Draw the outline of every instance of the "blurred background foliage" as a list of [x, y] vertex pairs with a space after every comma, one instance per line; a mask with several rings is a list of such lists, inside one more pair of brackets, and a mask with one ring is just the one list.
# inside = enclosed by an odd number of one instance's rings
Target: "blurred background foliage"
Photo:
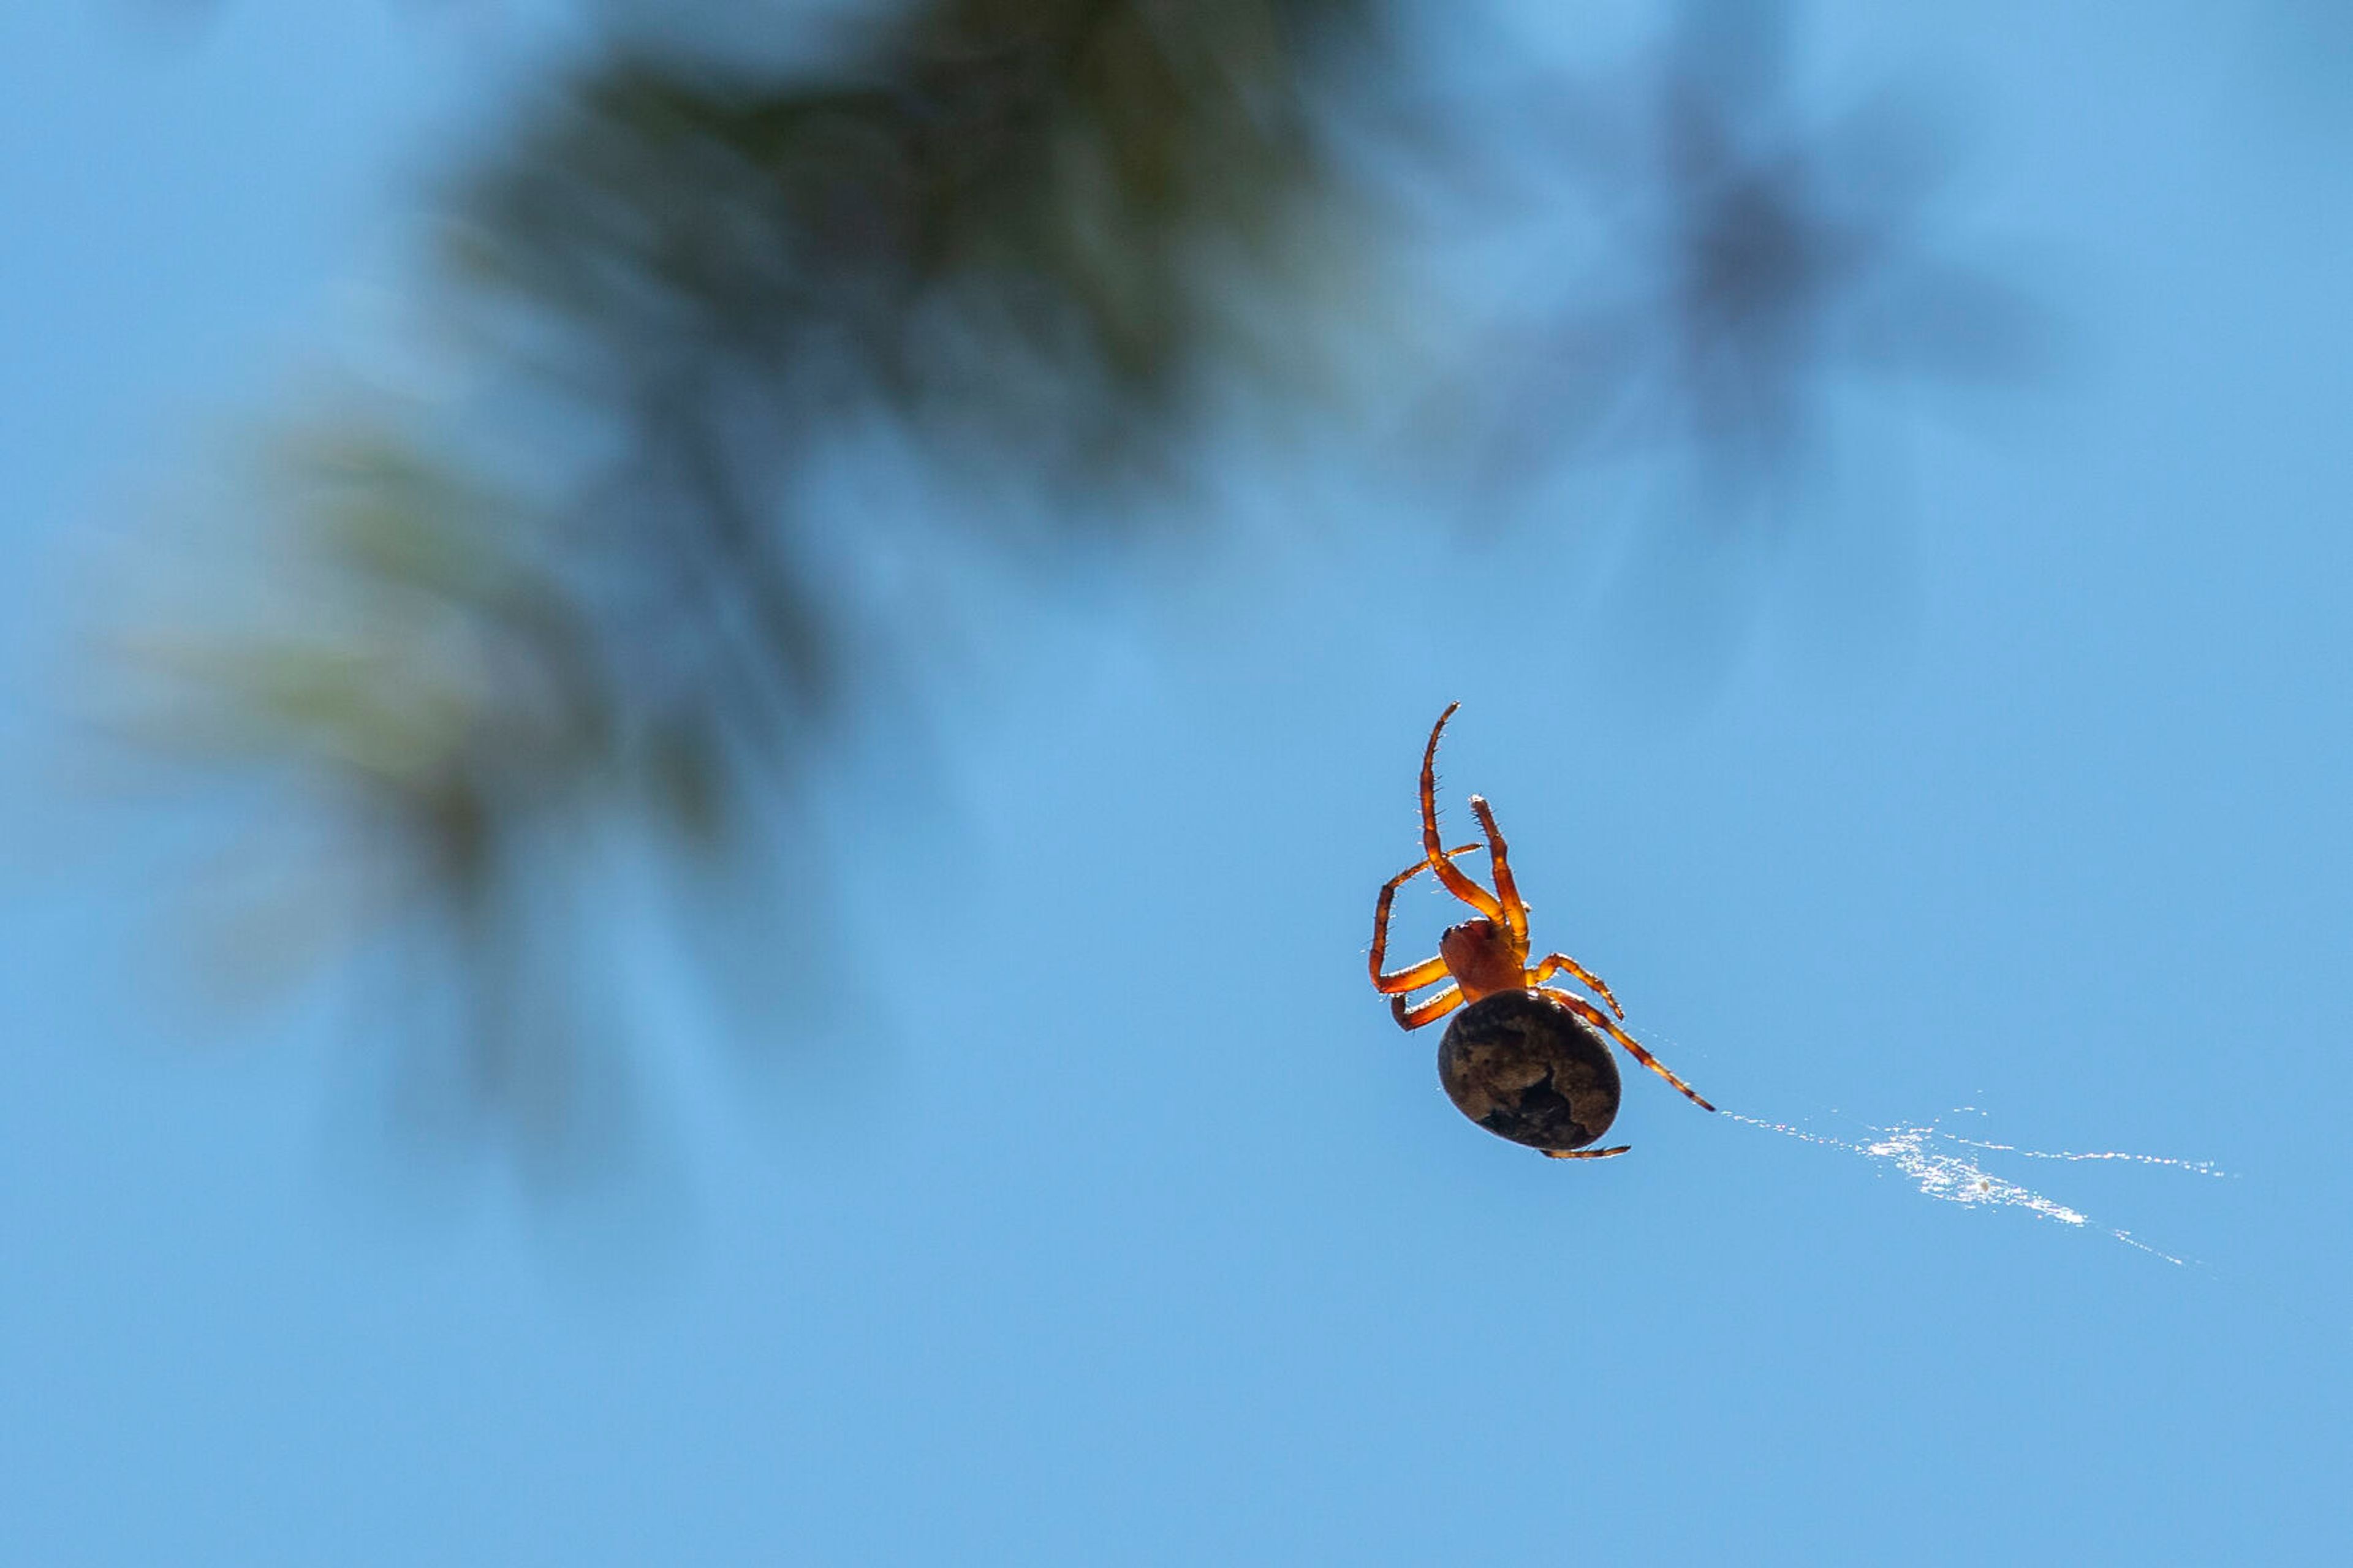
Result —
[[[1779, 5], [1686, 5], [1645, 68], [1599, 83], [1525, 59], [1503, 97], [1413, 42], [1454, 26], [1444, 9], [1369, 0], [923, 0], [825, 20], [793, 5], [702, 17], [613, 5], [587, 12], [589, 42], [509, 111], [448, 180], [416, 295], [464, 371], [433, 395], [353, 395], [311, 415], [278, 454], [268, 559], [231, 568], [277, 592], [138, 643], [162, 689], [149, 732], [182, 755], [273, 781], [272, 829], [393, 963], [411, 1100], [463, 1110], [466, 1126], [543, 1169], [595, 1148], [617, 1097], [597, 1088], [627, 1043], [579, 942], [601, 838], [649, 834], [663, 858], [732, 889], [755, 867], [775, 939], [824, 897], [810, 857], [778, 837], [829, 739], [889, 689], [894, 647], [920, 634], [967, 561], [994, 556], [1028, 574], [1110, 560], [1147, 532], [1199, 531], [1211, 435], [1240, 398], [1338, 426], [1352, 405], [1319, 366], [1338, 356], [1448, 410], [1407, 430], [1507, 487], [1628, 446], [1680, 443], [1744, 498], [1801, 468], [1817, 384], [1857, 366], [1947, 375], [2016, 374], [2031, 331], [2000, 282], [1943, 259], [1926, 227], [1937, 140], [1890, 99], [1824, 125], [1798, 111]], [[1494, 332], [1434, 372], [1367, 300], [1367, 277], [1408, 278], [1428, 241], [1396, 200], [1404, 168], [1451, 227], [1574, 233], [1578, 261], [1486, 312]], [[834, 481], [840, 463], [880, 450], [927, 477], [920, 495], [877, 499]]]
[[1959, 258], [1938, 226], [1937, 199], [1956, 153], [1931, 83], [1812, 91], [1796, 79], [1796, 17], [1787, 6], [1738, 0], [1687, 0], [1642, 69], [1605, 81], [1564, 80], [1528, 119], [1540, 146], [1557, 160], [1556, 203], [1585, 216], [1586, 254], [1559, 296], [1540, 302], [1497, 343], [1491, 473], [1524, 482], [1552, 466], [1679, 452], [1697, 465], [1703, 528], [1777, 531], [1805, 495], [1822, 458], [1829, 395], [1844, 377], [2010, 387], [2042, 374], [2056, 324], [2001, 273]]

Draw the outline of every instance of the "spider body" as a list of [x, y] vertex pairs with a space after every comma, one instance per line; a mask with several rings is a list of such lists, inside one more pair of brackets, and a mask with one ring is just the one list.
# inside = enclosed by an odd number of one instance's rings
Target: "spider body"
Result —
[[[1393, 1016], [1408, 1031], [1469, 1006], [1444, 1037], [1440, 1059], [1441, 1081], [1460, 1109], [1487, 1129], [1558, 1158], [1592, 1158], [1624, 1152], [1625, 1149], [1587, 1150], [1612, 1121], [1620, 1096], [1616, 1068], [1595, 1031], [1607, 1036], [1704, 1110], [1715, 1109], [1619, 1026], [1624, 1012], [1607, 985], [1575, 960], [1556, 951], [1531, 965], [1527, 913], [1509, 865], [1507, 847], [1485, 798], [1472, 795], [1469, 802], [1484, 837], [1494, 889], [1482, 887], [1454, 862], [1482, 846], [1441, 848], [1435, 802], [1435, 761], [1440, 735], [1460, 703], [1440, 713], [1426, 745], [1419, 784], [1424, 857], [1385, 884], [1378, 896], [1369, 969], [1375, 990], [1390, 996]], [[1476, 913], [1441, 934], [1438, 956], [1395, 971], [1383, 971], [1391, 907], [1398, 889], [1426, 869]], [[1608, 1012], [1573, 993], [1547, 988], [1544, 982], [1565, 973], [1605, 1002]], [[1409, 994], [1433, 985], [1441, 988], [1416, 1004]]]
[[[1452, 1018], [1440, 1043], [1438, 1060], [1440, 1081], [1449, 1097], [1465, 1116], [1499, 1137], [1548, 1152], [1580, 1152], [1605, 1133], [1618, 1111], [1622, 1091], [1620, 1072], [1604, 1037], [1540, 989], [1500, 991], [1468, 1005]], [[1583, 1157], [1603, 1157], [1623, 1149], [1595, 1150]]]

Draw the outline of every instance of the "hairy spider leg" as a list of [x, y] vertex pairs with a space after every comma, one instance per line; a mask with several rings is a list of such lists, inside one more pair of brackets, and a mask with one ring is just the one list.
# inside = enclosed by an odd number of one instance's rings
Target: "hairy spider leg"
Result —
[[1609, 1034], [1643, 1065], [1660, 1076], [1702, 1109], [1714, 1111], [1715, 1108], [1629, 1036], [1608, 1016], [1585, 999], [1563, 991], [1546, 990], [1545, 994], [1588, 1023]]
[[[1430, 868], [1426, 858], [1391, 879], [1382, 889], [1377, 903], [1375, 930], [1368, 964], [1376, 991], [1387, 994], [1411, 992], [1447, 977], [1448, 971], [1442, 956], [1388, 973], [1383, 973], [1388, 930], [1394, 896], [1401, 885]], [[1474, 843], [1444, 852], [1448, 859], [1474, 851], [1482, 847]]]
[[1556, 973], [1564, 971], [1600, 996], [1620, 1021], [1624, 1016], [1623, 1010], [1608, 985], [1575, 960], [1563, 953], [1554, 952], [1527, 972], [1527, 984], [1532, 988], [1540, 985]]
[[1459, 985], [1451, 984], [1417, 1005], [1409, 1005], [1404, 994], [1393, 995], [1391, 1001], [1393, 1016], [1401, 1028], [1408, 1030], [1415, 1029], [1445, 1016], [1462, 1005], [1464, 998]]
[[1630, 1152], [1630, 1144], [1597, 1150], [1588, 1149], [1566, 1151], [1540, 1150], [1539, 1152], [1548, 1159], [1565, 1160], [1577, 1159], [1596, 1159], [1615, 1156]]
[[1450, 703], [1434, 726], [1426, 748], [1419, 785], [1425, 850], [1428, 861], [1450, 892], [1491, 920], [1504, 920], [1504, 909], [1498, 899], [1461, 872], [1441, 852], [1437, 820], [1435, 798], [1435, 757], [1442, 730], [1461, 703]]
[[1509, 935], [1520, 958], [1524, 961], [1528, 932], [1527, 908], [1519, 894], [1507, 861], [1507, 847], [1486, 799], [1475, 794], [1470, 797], [1470, 805], [1486, 837], [1490, 850], [1491, 873]]

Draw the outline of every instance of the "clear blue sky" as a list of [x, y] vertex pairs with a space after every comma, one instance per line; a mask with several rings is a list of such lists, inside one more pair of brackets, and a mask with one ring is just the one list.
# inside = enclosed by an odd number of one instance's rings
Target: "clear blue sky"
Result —
[[[2069, 327], [2064, 366], [2033, 392], [1967, 402], [1852, 390], [1837, 525], [1881, 545], [1754, 584], [1755, 632], [1696, 695], [1609, 676], [1611, 525], [1534, 528], [1440, 552], [1381, 486], [1332, 471], [1295, 480], [1314, 531], [1197, 559], [1094, 606], [974, 614], [975, 670], [938, 691], [927, 784], [828, 804], [843, 935], [874, 1032], [745, 1105], [727, 1049], [682, 1016], [646, 1053], [661, 1138], [627, 1201], [542, 1207], [488, 1166], [375, 1183], [343, 1145], [351, 1068], [323, 1010], [252, 1026], [198, 1020], [144, 861], [46, 826], [70, 817], [41, 708], [107, 580], [92, 552], [291, 382], [397, 226], [401, 191], [504, 68], [457, 8], [236, 2], [180, 48], [89, 6], [16, 5], [0, 15], [0, 665], [10, 862], [0, 927], [0, 1559], [28, 1563], [2343, 1561], [2353, 1533], [2347, 1104], [2353, 949], [2353, 102], [2295, 73], [2297, 8], [2009, 5], [1810, 13], [1827, 82], [1910, 66], [1955, 87], [1972, 142], [1947, 216], [2031, 279]], [[2000, 1171], [2092, 1215], [2090, 1227], [1927, 1202], [1888, 1168], [1698, 1111], [1630, 1073], [1619, 1162], [1556, 1165], [1476, 1131], [1439, 1094], [1430, 1036], [1400, 1037], [1361, 976], [1373, 889], [1412, 855], [1412, 771], [1430, 717], [1459, 697], [1447, 780], [1495, 802], [1545, 941], [1606, 974], [1660, 1054], [1727, 1110], [1839, 1135], [1936, 1117], [1993, 1142], [2210, 1160], [2232, 1173], [2013, 1161]], [[2179, 1268], [2108, 1238], [2115, 1226], [2195, 1262]], [[1426, 944], [1442, 916], [1427, 898], [1399, 932]]]

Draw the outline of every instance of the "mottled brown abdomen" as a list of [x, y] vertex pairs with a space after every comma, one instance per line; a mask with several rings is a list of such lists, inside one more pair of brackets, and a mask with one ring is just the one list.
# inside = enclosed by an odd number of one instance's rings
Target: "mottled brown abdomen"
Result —
[[1594, 1142], [1609, 1129], [1620, 1105], [1621, 1088], [1618, 1067], [1602, 1035], [1539, 990], [1498, 992], [1467, 1006], [1452, 1018], [1439, 1048], [1440, 1083], [1456, 1106], [1468, 1117], [1497, 1136], [1540, 1150], [1567, 1151]]

